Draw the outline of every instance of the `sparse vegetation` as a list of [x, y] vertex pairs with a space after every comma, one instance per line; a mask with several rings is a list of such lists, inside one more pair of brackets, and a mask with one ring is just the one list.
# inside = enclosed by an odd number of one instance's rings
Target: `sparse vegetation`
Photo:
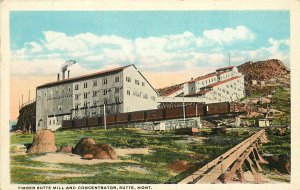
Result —
[[[65, 131], [55, 132], [56, 144], [59, 148], [62, 145], [68, 145], [75, 146], [78, 141], [84, 137], [91, 137], [98, 143], [107, 143], [116, 148], [148, 147], [152, 150], [152, 154], [133, 154], [128, 157], [121, 157], [120, 160], [132, 160], [132, 162], [110, 163], [104, 163], [92, 165], [66, 164], [54, 164], [61, 169], [53, 170], [47, 170], [49, 164], [42, 162], [34, 161], [31, 159], [39, 155], [11, 155], [11, 175], [12, 183], [176, 183], [183, 174], [172, 171], [166, 166], [178, 160], [185, 160], [194, 165], [202, 166], [213, 158], [223, 153], [231, 147], [243, 140], [247, 135], [242, 135], [242, 132], [235, 132], [229, 131], [228, 134], [220, 134], [216, 137], [209, 129], [203, 138], [201, 134], [193, 137], [164, 132], [164, 134], [151, 132], [142, 132], [136, 129], [111, 129], [107, 130], [99, 129], [87, 130]], [[17, 135], [15, 134], [11, 136], [11, 141], [15, 144], [24, 144], [32, 142], [32, 135]], [[126, 170], [126, 166], [145, 168], [148, 172], [142, 175], [140, 173]], [[67, 177], [70, 174], [90, 174], [90, 176], [74, 177]], [[55, 177], [58, 173], [67, 174], [63, 177]], [[16, 147], [12, 144], [11, 152], [16, 152]], [[191, 139], [205, 138], [199, 142]], [[241, 134], [238, 138], [234, 135], [238, 133]], [[192, 171], [185, 171], [185, 175]]]

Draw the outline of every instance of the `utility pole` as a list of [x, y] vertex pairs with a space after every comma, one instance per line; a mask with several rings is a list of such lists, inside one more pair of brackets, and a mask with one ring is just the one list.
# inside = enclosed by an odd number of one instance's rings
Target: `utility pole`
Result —
[[29, 92], [28, 102], [30, 102], [30, 89]]
[[104, 102], [104, 127], [106, 131], [106, 107]]
[[185, 111], [185, 107], [184, 96], [184, 92], [182, 87], [183, 95], [183, 110], [184, 124], [186, 128], [186, 122]]

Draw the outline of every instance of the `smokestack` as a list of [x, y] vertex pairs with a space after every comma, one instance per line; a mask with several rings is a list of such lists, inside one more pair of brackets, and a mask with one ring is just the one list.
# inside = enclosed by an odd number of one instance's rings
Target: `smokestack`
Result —
[[70, 70], [68, 70], [68, 80], [70, 76]]
[[57, 77], [57, 81], [61, 80], [60, 79], [60, 74], [58, 72]]
[[62, 73], [62, 80], [66, 79], [65, 78], [65, 70], [63, 70]]

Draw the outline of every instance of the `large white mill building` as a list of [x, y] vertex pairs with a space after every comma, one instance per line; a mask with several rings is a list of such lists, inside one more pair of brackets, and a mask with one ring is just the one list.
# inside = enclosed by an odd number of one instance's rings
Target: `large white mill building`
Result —
[[155, 109], [157, 108], [157, 92], [146, 79], [137, 69], [133, 64], [126, 66], [91, 74], [78, 77], [65, 79], [65, 70], [62, 74], [63, 77], [61, 81], [58, 74], [58, 81], [42, 85], [37, 87], [36, 104], [36, 130], [46, 129], [55, 130], [61, 127], [61, 121], [70, 119], [97, 116], [102, 116], [105, 105], [106, 114], [122, 113], [142, 110]]

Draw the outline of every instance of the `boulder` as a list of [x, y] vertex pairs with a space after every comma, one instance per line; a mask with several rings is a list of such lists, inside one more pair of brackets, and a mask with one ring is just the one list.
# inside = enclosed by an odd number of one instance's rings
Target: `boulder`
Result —
[[37, 132], [36, 132], [35, 136], [34, 136], [32, 145], [27, 151], [27, 153], [43, 153], [52, 152], [56, 152], [57, 148], [55, 145], [55, 138], [54, 133], [48, 130], [42, 130]]
[[86, 154], [90, 154], [90, 153], [94, 147], [94, 146], [96, 143], [94, 139], [87, 137], [83, 138], [76, 144], [76, 145], [72, 152], [74, 154], [80, 155], [82, 156]]
[[82, 159], [90, 160], [93, 159], [93, 155], [91, 154], [86, 154], [84, 155], [83, 155]]
[[61, 146], [59, 151], [65, 153], [72, 153], [72, 151], [73, 147], [71, 146], [70, 146], [65, 145]]
[[[117, 155], [115, 151], [112, 147], [107, 144], [96, 144], [95, 140], [91, 138], [85, 137], [86, 138], [82, 138], [77, 144], [73, 150], [73, 154], [81, 155], [84, 158], [88, 156], [89, 159], [117, 159]], [[90, 156], [91, 154], [92, 156], [92, 157]]]
[[112, 147], [107, 144], [103, 144], [101, 145], [96, 145], [96, 147], [97, 147], [93, 153], [95, 159], [117, 159], [117, 155], [115, 151]]

